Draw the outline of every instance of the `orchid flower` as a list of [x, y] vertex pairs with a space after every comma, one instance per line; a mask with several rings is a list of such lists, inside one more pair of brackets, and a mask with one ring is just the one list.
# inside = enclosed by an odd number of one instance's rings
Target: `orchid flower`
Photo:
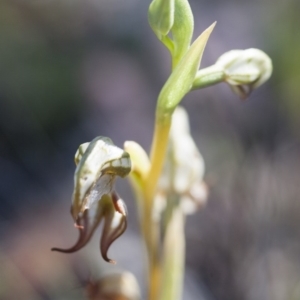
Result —
[[103, 137], [97, 137], [90, 143], [81, 144], [75, 155], [75, 162], [77, 166], [74, 177], [74, 184], [75, 184], [71, 209], [72, 216], [75, 222], [74, 226], [79, 229], [79, 236], [78, 240], [74, 246], [68, 249], [54, 248], [51, 250], [66, 253], [71, 253], [79, 250], [87, 244], [100, 222], [104, 219], [104, 225], [100, 245], [101, 253], [104, 260], [112, 263], [116, 263], [107, 257], [107, 253], [108, 249], [114, 240], [118, 238], [125, 230], [127, 225], [127, 211], [125, 203], [118, 195], [114, 189], [114, 184], [116, 176], [125, 177], [131, 170], [131, 161], [128, 153], [114, 145], [110, 138]]
[[163, 208], [163, 203], [165, 203], [170, 195], [174, 193], [180, 197], [179, 204], [182, 210], [186, 214], [191, 214], [195, 212], [199, 206], [205, 204], [207, 196], [207, 189], [206, 185], [203, 181], [204, 171], [204, 160], [190, 134], [188, 114], [183, 107], [178, 106], [174, 112], [172, 119], [172, 123], [170, 131], [168, 152], [166, 162], [158, 186], [158, 191], [155, 202], [158, 207]]

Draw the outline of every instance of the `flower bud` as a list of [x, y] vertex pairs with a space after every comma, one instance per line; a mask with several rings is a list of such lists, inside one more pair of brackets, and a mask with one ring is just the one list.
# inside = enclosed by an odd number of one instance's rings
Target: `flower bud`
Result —
[[153, 0], [150, 5], [148, 12], [148, 17], [149, 23], [152, 29], [159, 39], [161, 40], [163, 36], [165, 36], [168, 34], [172, 27], [174, 22], [174, 4], [175, 0]]
[[238, 94], [242, 98], [246, 98], [250, 93], [254, 89], [261, 85], [270, 78], [272, 71], [272, 62], [270, 58], [262, 51], [258, 49], [251, 48], [246, 50], [234, 50], [227, 52], [220, 57], [215, 64], [216, 67], [222, 68], [225, 74], [225, 81], [230, 85], [234, 92]]
[[148, 18], [150, 26], [158, 38], [170, 51], [172, 58], [172, 68], [173, 70], [187, 52], [190, 46], [194, 28], [194, 21], [192, 12], [188, 0], [153, 0], [150, 5], [148, 12]]
[[189, 49], [193, 33], [194, 27], [194, 21], [193, 16], [188, 0], [175, 0], [175, 9], [174, 24], [171, 31], [174, 44], [173, 55], [172, 53], [173, 61], [173, 68], [176, 66], [187, 51]]
[[87, 284], [87, 293], [88, 299], [93, 300], [137, 300], [141, 299], [139, 287], [136, 279], [132, 273], [128, 272], [123, 272], [121, 273], [117, 273], [109, 274], [94, 282], [92, 281]]

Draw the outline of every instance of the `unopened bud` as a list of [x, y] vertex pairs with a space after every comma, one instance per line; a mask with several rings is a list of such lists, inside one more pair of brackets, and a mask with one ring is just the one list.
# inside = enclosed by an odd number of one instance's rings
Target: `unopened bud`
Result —
[[227, 52], [220, 57], [214, 65], [218, 67], [223, 70], [225, 75], [224, 80], [226, 82], [230, 85], [234, 92], [238, 94], [242, 98], [247, 97], [253, 89], [257, 88], [270, 78], [272, 71], [272, 62], [268, 55], [262, 51], [258, 49], [251, 48], [244, 50], [234, 50]]
[[174, 21], [174, 1], [176, 0], [153, 0], [151, 4], [150, 5], [148, 12], [148, 17], [149, 23], [152, 29], [161, 41], [162, 37], [167, 35], [171, 29], [173, 25]]
[[88, 299], [92, 300], [96, 300], [100, 299], [105, 300], [140, 300], [140, 292], [138, 284], [135, 277], [131, 273], [127, 272], [118, 273], [106, 275], [106, 276], [95, 282], [90, 282], [87, 286]]

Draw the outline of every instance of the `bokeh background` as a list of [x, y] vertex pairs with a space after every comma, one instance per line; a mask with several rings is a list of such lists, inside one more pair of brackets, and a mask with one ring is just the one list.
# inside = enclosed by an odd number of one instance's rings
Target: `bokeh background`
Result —
[[[157, 40], [147, 24], [147, 12], [149, 1], [133, 0], [0, 0], [0, 300], [32, 300], [85, 299], [83, 286], [107, 272], [128, 270], [137, 276], [143, 295], [145, 295], [144, 254], [137, 219], [134, 201], [127, 181], [118, 180], [118, 190], [129, 207], [129, 229], [111, 248], [109, 255], [118, 261], [117, 267], [102, 262], [98, 247], [100, 233], [95, 234], [92, 242], [79, 253], [68, 255], [50, 252], [52, 246], [70, 247], [78, 237], [69, 212], [73, 182], [74, 163], [73, 157], [78, 145], [99, 135], [110, 136], [119, 147], [126, 140], [135, 140], [149, 150], [152, 134], [156, 98], [169, 73], [170, 62], [168, 52]], [[234, 0], [191, 0], [195, 21], [195, 35], [198, 35], [214, 21], [218, 23], [209, 41], [202, 60], [202, 67], [212, 65], [221, 54], [232, 49], [260, 48], [270, 55], [274, 64], [274, 73], [270, 81], [252, 94], [248, 100], [240, 101], [225, 84], [190, 93], [182, 103], [190, 114], [192, 133], [206, 162], [206, 180], [211, 190], [206, 208], [187, 219], [187, 252], [184, 300], [300, 300], [300, 116], [300, 2], [296, 0], [275, 1], [271, 0], [238, 1]]]

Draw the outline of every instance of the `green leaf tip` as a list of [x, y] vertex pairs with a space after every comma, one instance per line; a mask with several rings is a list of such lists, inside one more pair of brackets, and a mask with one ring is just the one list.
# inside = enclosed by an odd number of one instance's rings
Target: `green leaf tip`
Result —
[[215, 21], [211, 26], [206, 29], [194, 42], [171, 74], [161, 91], [158, 98], [157, 113], [158, 118], [170, 117], [175, 109], [182, 99], [191, 89], [196, 75], [199, 68], [202, 56], [207, 42], [210, 35], [216, 24]]

